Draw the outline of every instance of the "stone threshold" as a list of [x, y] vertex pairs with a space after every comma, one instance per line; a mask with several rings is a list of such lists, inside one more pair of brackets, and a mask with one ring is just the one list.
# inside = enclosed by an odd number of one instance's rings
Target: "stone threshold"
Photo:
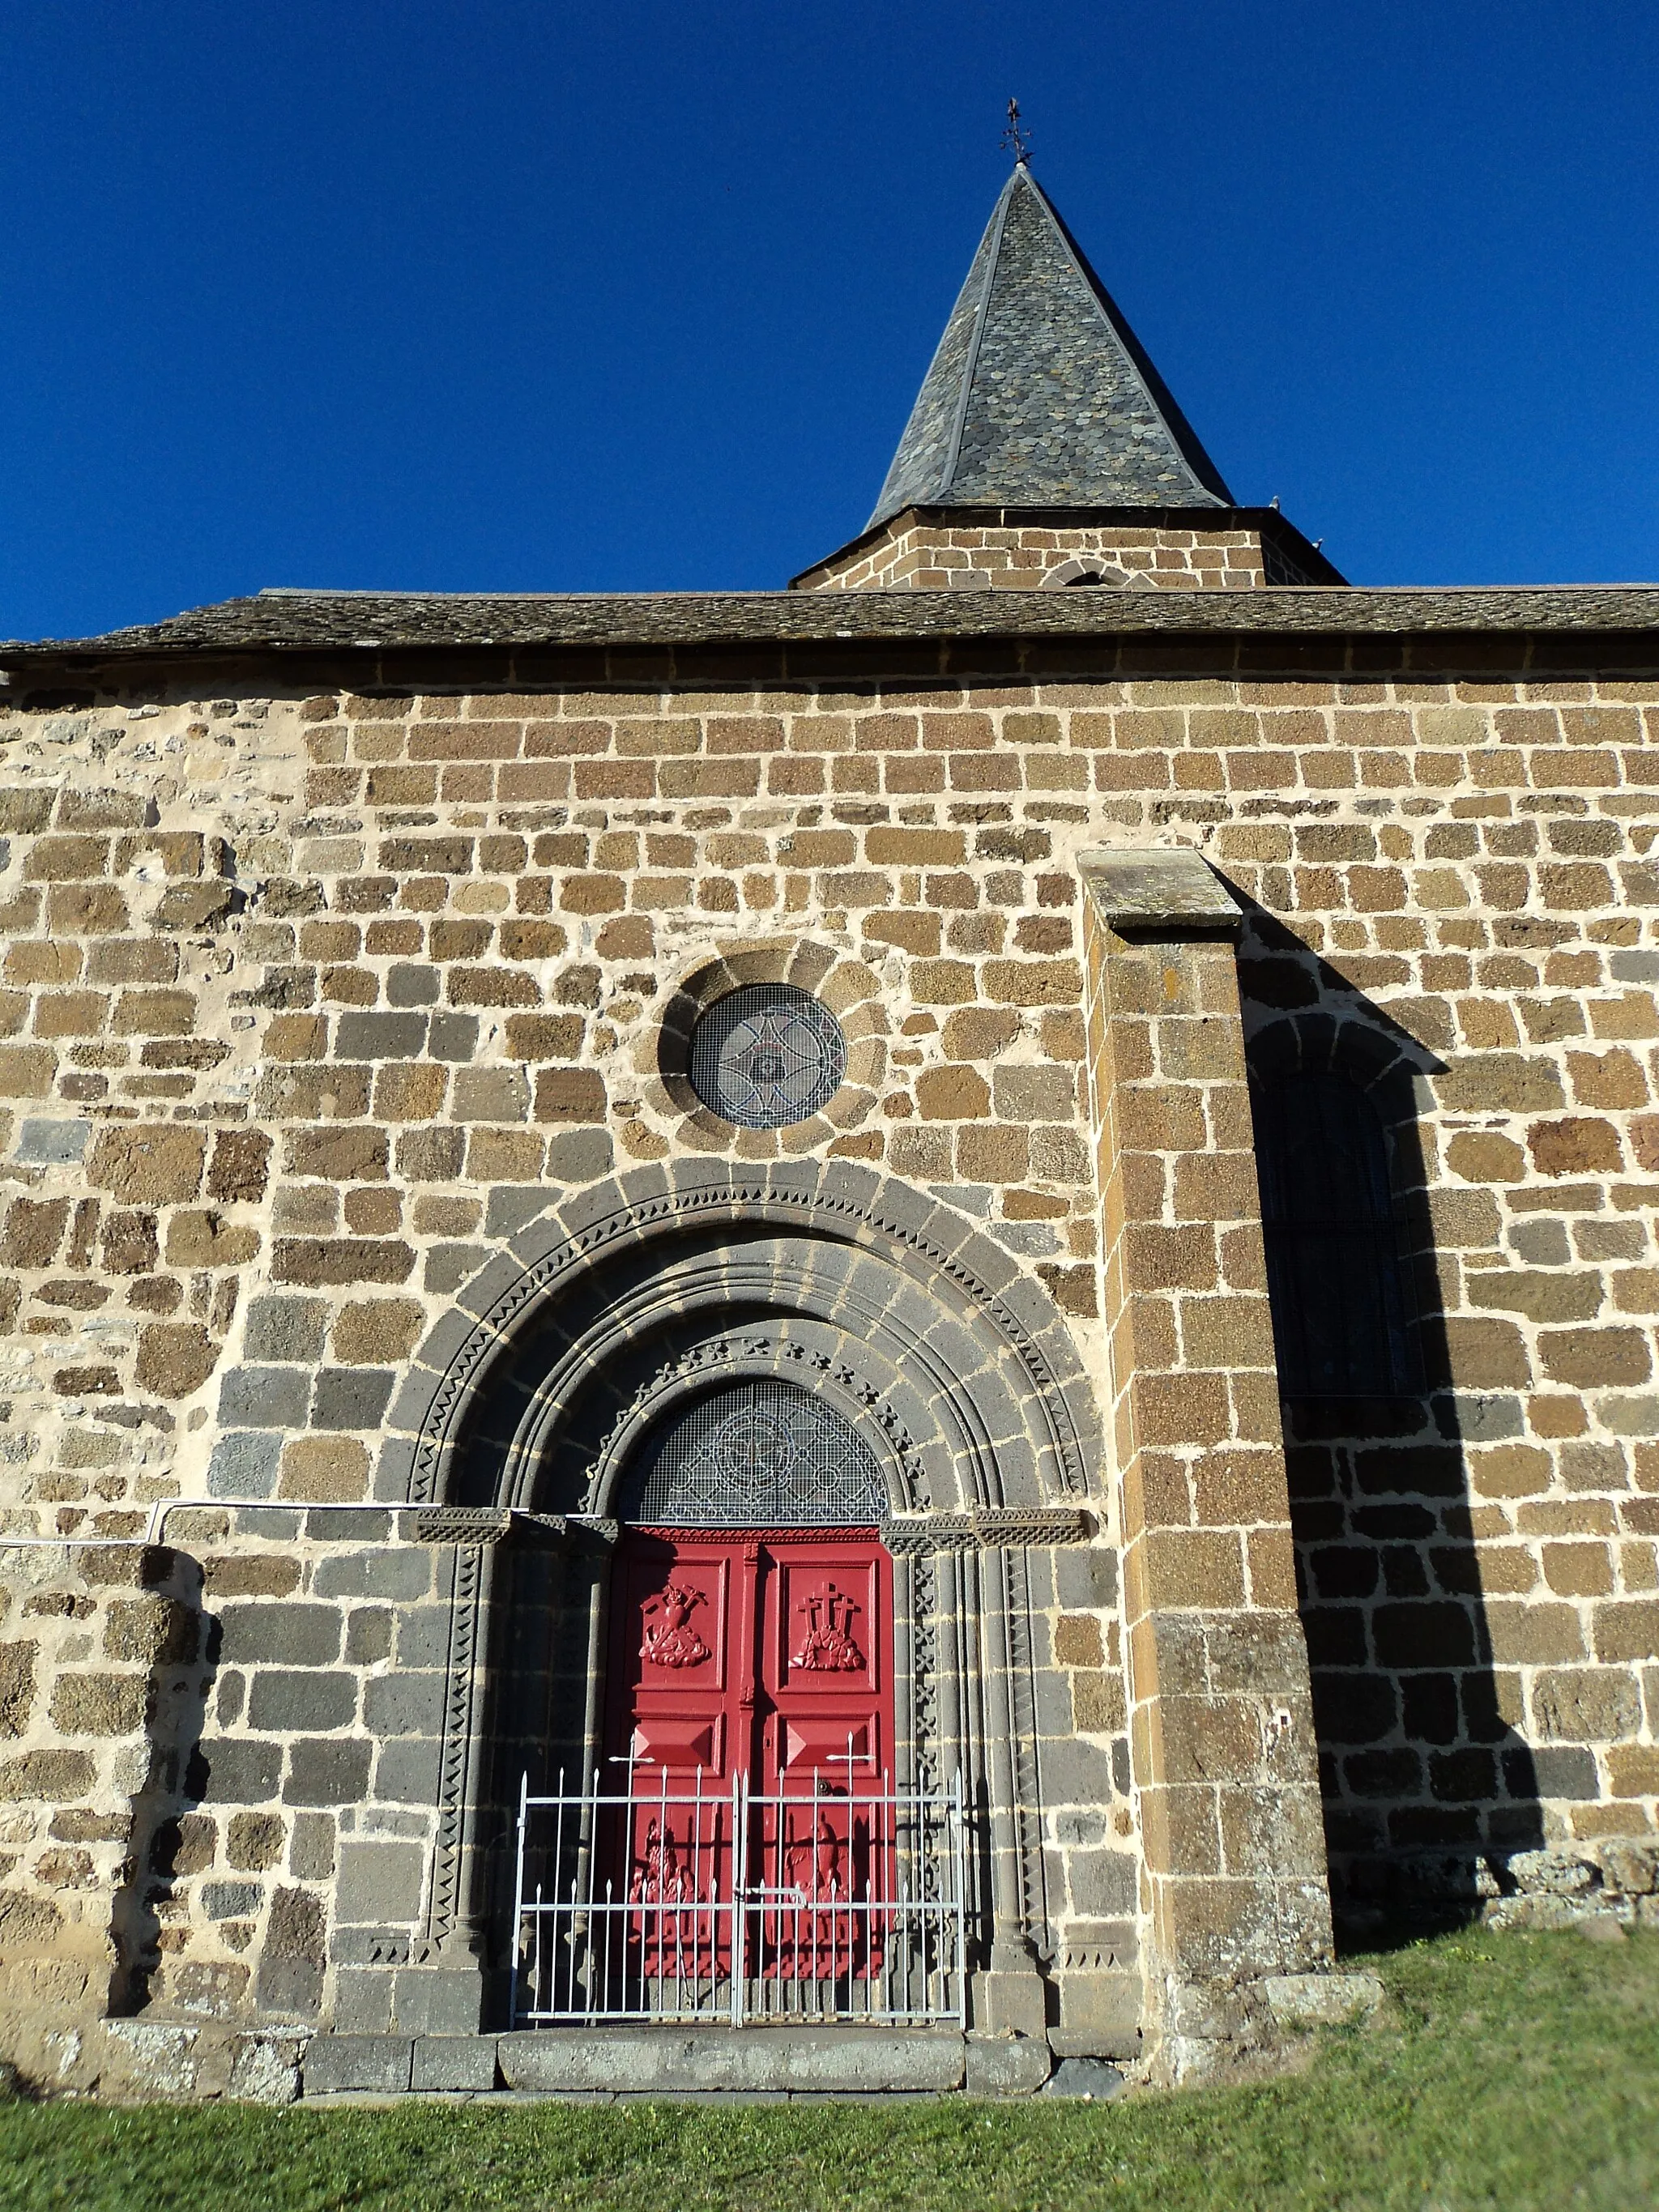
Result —
[[310, 2039], [302, 2061], [301, 2096], [308, 2102], [434, 2095], [476, 2100], [507, 2094], [608, 2102], [629, 2097], [764, 2098], [968, 2094], [1027, 2095], [1044, 2088], [1055, 2068], [1048, 2044], [1041, 2038], [963, 2033], [957, 2030], [791, 2026], [717, 2027], [620, 2024], [601, 2027], [570, 2027], [489, 2035], [321, 2034]]

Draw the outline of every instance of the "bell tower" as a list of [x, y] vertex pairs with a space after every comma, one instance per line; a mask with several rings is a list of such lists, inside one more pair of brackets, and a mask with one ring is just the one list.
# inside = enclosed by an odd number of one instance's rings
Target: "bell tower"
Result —
[[1274, 507], [1241, 507], [1177, 403], [1018, 149], [1014, 170], [1000, 193], [915, 401], [868, 524], [860, 537], [793, 580], [799, 589], [1121, 588], [1203, 589], [1340, 584], [1344, 579]]

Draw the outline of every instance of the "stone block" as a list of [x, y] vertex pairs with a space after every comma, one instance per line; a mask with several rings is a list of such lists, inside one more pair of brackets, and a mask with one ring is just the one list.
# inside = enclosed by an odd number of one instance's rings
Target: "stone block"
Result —
[[276, 1864], [280, 1859], [284, 1838], [284, 1825], [280, 1815], [258, 1813], [242, 1813], [234, 1815], [228, 1827], [227, 1857], [231, 1867], [241, 1871], [264, 1871]]
[[492, 2036], [461, 2034], [417, 2035], [413, 2045], [412, 2087], [418, 2092], [489, 2092], [497, 2084], [496, 2039]]
[[[233, 1369], [222, 1377], [220, 1387], [219, 1419], [224, 1427], [240, 1430], [269, 1430], [304, 1427], [307, 1417], [310, 1376], [299, 1368], [249, 1364]], [[300, 1302], [271, 1300], [267, 1304], [295, 1304]]]
[[432, 1584], [432, 1553], [427, 1546], [411, 1543], [385, 1546], [377, 1549], [341, 1553], [322, 1561], [315, 1571], [313, 1587], [319, 1597], [356, 1596], [410, 1601], [428, 1596]]
[[394, 1380], [391, 1371], [373, 1370], [352, 1371], [331, 1370], [317, 1377], [311, 1414], [312, 1425], [320, 1430], [343, 1431], [378, 1428], [383, 1420]]
[[1634, 1674], [1625, 1668], [1559, 1669], [1540, 1673], [1533, 1687], [1533, 1710], [1541, 1734], [1548, 1740], [1573, 1743], [1616, 1741], [1639, 1733], [1642, 1705], [1639, 1686]]
[[1138, 1908], [1139, 1861], [1136, 1856], [1127, 1851], [1083, 1850], [1073, 1852], [1067, 1863], [1072, 1909], [1079, 1914], [1108, 1917], [1134, 1915]]
[[342, 1061], [418, 1059], [427, 1043], [428, 1017], [414, 1012], [360, 1012], [341, 1015], [337, 1024], [336, 1054]]
[[1595, 1802], [1601, 1795], [1595, 1756], [1588, 1747], [1580, 1746], [1522, 1747], [1504, 1749], [1501, 1759], [1505, 1787], [1512, 1797], [1560, 1798], [1581, 1802]]
[[394, 1975], [390, 1970], [337, 1965], [335, 1972], [332, 2019], [335, 2031], [341, 2035], [386, 2034], [392, 2031]]
[[1050, 2077], [1042, 2087], [1042, 2094], [1092, 2101], [1103, 2101], [1121, 2094], [1126, 2083], [1121, 2070], [1099, 2057], [1076, 2056], [1061, 2057]]
[[262, 1362], [289, 1362], [312, 1364], [321, 1358], [328, 1309], [324, 1300], [298, 1297], [269, 1296], [255, 1298], [249, 1305], [245, 1327], [244, 1353], [251, 1367], [240, 1372], [255, 1371]]
[[302, 2066], [303, 2094], [307, 2097], [345, 2092], [376, 2092], [391, 2095], [410, 2089], [412, 2078], [413, 2039], [406, 2036], [323, 2034], [314, 2037], [307, 2045]]
[[276, 1745], [240, 1739], [204, 1738], [191, 1762], [190, 1787], [192, 1794], [207, 1804], [264, 1804], [276, 1798], [281, 1766], [281, 1752]]
[[667, 2028], [613, 2027], [599, 2035], [587, 2029], [551, 2029], [501, 2036], [497, 2057], [502, 2078], [509, 2088], [550, 2092], [589, 2090], [666, 2095], [685, 2091], [944, 2092], [961, 2088], [965, 2076], [964, 2039], [954, 2031], [805, 2027]]
[[34, 1750], [0, 1762], [0, 1802], [41, 1802], [60, 1804], [84, 1796], [91, 1789], [97, 1771], [92, 1756], [81, 1751]]
[[[1060, 1976], [1060, 2017], [1059, 2026], [1049, 2028], [1048, 2039], [1057, 2056], [1132, 2058], [1139, 2056], [1146, 1991], [1141, 1974], [1120, 1966], [1117, 1969], [1066, 1970]], [[1133, 1929], [1122, 1933], [1115, 1954], [1121, 1960], [1126, 1948], [1133, 1959]]]
[[1511, 1853], [1504, 1863], [1504, 1874], [1514, 1888], [1522, 1893], [1559, 1896], [1579, 1896], [1587, 1894], [1598, 1885], [1599, 1869], [1587, 1854], [1560, 1849], [1551, 1848]]
[[424, 1309], [410, 1299], [379, 1298], [349, 1304], [342, 1309], [334, 1322], [330, 1346], [333, 1360], [346, 1365], [392, 1364], [410, 1354], [424, 1325]]
[[204, 1326], [195, 1323], [155, 1323], [140, 1329], [136, 1376], [141, 1388], [168, 1401], [191, 1395], [210, 1375], [218, 1359], [220, 1347]]
[[143, 1728], [149, 1690], [145, 1676], [137, 1674], [65, 1674], [59, 1675], [52, 1692], [50, 1713], [53, 1726], [64, 1735], [107, 1737], [131, 1735]]
[[1118, 1562], [1116, 1550], [1098, 1545], [1060, 1547], [1053, 1555], [1057, 1593], [1062, 1605], [1079, 1607], [1107, 1608], [1116, 1605], [1118, 1595]]
[[251, 1729], [273, 1733], [334, 1729], [349, 1726], [356, 1710], [357, 1680], [354, 1674], [310, 1668], [291, 1671], [266, 1668], [252, 1674], [248, 1694], [246, 1724]]
[[1054, 2062], [1048, 2043], [1041, 2038], [1013, 2035], [991, 2036], [969, 2033], [965, 2040], [965, 2090], [969, 2096], [998, 2097], [1030, 2095], [1042, 2087], [1048, 2079]]
[[385, 1737], [419, 1735], [435, 1735], [441, 1732], [447, 1675], [435, 1672], [419, 1674], [396, 1673], [372, 1679], [366, 1690], [365, 1724], [374, 1735]]
[[431, 1016], [427, 1048], [432, 1060], [453, 1063], [471, 1062], [477, 1050], [479, 1022], [476, 1015], [441, 1012]]
[[428, 1806], [437, 1802], [441, 1744], [436, 1737], [403, 1737], [387, 1740], [381, 1747], [375, 1769], [375, 1793], [378, 1801], [388, 1804]]
[[284, 1803], [298, 1806], [351, 1805], [361, 1802], [366, 1796], [372, 1748], [368, 1742], [348, 1739], [309, 1738], [295, 1742], [290, 1748], [289, 1774], [282, 1792]]
[[209, 1919], [215, 1922], [250, 1917], [258, 1912], [264, 1900], [264, 1887], [257, 1882], [216, 1881], [204, 1884], [200, 1893], [204, 1909]]
[[209, 1497], [229, 1498], [265, 1498], [274, 1494], [283, 1437], [279, 1432], [238, 1431], [222, 1437], [215, 1445], [209, 1464], [207, 1485]]
[[338, 1660], [343, 1620], [339, 1610], [325, 1605], [248, 1603], [227, 1606], [222, 1617], [222, 1662], [226, 1664], [267, 1662], [281, 1665], [313, 1667], [329, 1665]]
[[1369, 2016], [1381, 2004], [1384, 1992], [1379, 1978], [1367, 1973], [1334, 1972], [1264, 1977], [1261, 1986], [1272, 2017], [1281, 2025], [1302, 2027], [1337, 2026]]
[[422, 1846], [414, 1841], [346, 1839], [341, 1845], [335, 1911], [339, 1923], [355, 1924], [404, 1923], [413, 1921], [420, 1909], [425, 1855]]
[[228, 1129], [216, 1132], [207, 1179], [207, 1195], [227, 1203], [256, 1202], [264, 1195], [270, 1146], [269, 1135], [256, 1129]]
[[404, 1967], [397, 1973], [393, 2018], [398, 2029], [417, 2036], [477, 2036], [483, 2024], [486, 1995], [482, 1971], [477, 1963], [465, 1960], [459, 1966], [437, 1964]]
[[369, 1482], [368, 1448], [356, 1437], [337, 1434], [298, 1437], [286, 1443], [278, 1490], [283, 1498], [307, 1502], [351, 1503], [367, 1497]]
[[550, 1184], [588, 1182], [611, 1171], [614, 1158], [614, 1144], [609, 1131], [597, 1128], [577, 1128], [549, 1136], [544, 1174]]
[[346, 1125], [291, 1132], [286, 1141], [285, 1169], [289, 1174], [341, 1183], [386, 1179], [389, 1155], [389, 1137], [386, 1129]]
[[301, 2056], [303, 2046], [298, 2036], [256, 2032], [237, 2039], [234, 2050], [228, 2093], [232, 2100], [283, 2107], [295, 2101], [301, 2093]]
[[336, 1862], [336, 1827], [334, 1819], [327, 1814], [303, 1812], [294, 1817], [289, 1857], [289, 1871], [300, 1880], [321, 1881], [331, 1877]]
[[135, 1599], [112, 1601], [105, 1623], [104, 1650], [110, 1658], [149, 1666], [187, 1662], [197, 1655], [198, 1617], [193, 1608], [178, 1600], [153, 1594]]
[[1614, 1838], [1598, 1847], [1606, 1887], [1629, 1896], [1649, 1896], [1659, 1889], [1659, 1843]]
[[88, 1165], [88, 1179], [94, 1187], [107, 1189], [118, 1201], [131, 1204], [181, 1203], [192, 1199], [200, 1188], [207, 1140], [203, 1131], [176, 1124], [128, 1124], [100, 1130]]
[[30, 1117], [23, 1120], [15, 1146], [15, 1158], [26, 1164], [56, 1165], [70, 1164], [81, 1160], [92, 1131], [92, 1124], [85, 1121]]

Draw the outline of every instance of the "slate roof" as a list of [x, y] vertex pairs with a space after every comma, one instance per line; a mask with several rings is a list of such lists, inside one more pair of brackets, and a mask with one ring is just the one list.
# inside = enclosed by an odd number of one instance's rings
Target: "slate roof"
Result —
[[1146, 507], [1231, 506], [1229, 489], [1125, 319], [1026, 166], [1019, 164], [999, 198], [925, 380], [867, 528], [911, 505]]
[[486, 647], [668, 646], [717, 642], [739, 649], [792, 641], [1211, 636], [1309, 638], [1458, 635], [1642, 635], [1644, 653], [1659, 658], [1659, 585], [1493, 587], [1281, 587], [1268, 591], [1052, 591], [509, 594], [272, 590], [189, 611], [166, 621], [85, 639], [0, 644], [0, 667], [22, 672], [55, 663], [328, 650], [362, 653]]

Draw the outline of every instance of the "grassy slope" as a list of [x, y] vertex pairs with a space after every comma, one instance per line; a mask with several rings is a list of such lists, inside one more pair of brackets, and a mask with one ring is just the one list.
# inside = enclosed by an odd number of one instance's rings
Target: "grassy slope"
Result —
[[464, 2207], [740, 2208], [780, 2212], [848, 2207], [1146, 2207], [1159, 2212], [1249, 2212], [1262, 2207], [1461, 2212], [1463, 2207], [1636, 2209], [1659, 2203], [1659, 1930], [1613, 1948], [1575, 1936], [1463, 1934], [1374, 1960], [1393, 1998], [1385, 2027], [1331, 2034], [1309, 2071], [1263, 2086], [1088, 2106], [1060, 2101], [994, 2106], [954, 2100], [896, 2107], [406, 2108], [327, 2112], [48, 2105], [0, 2110], [0, 2208], [162, 2212], [199, 2203], [225, 2212], [434, 2212]]

